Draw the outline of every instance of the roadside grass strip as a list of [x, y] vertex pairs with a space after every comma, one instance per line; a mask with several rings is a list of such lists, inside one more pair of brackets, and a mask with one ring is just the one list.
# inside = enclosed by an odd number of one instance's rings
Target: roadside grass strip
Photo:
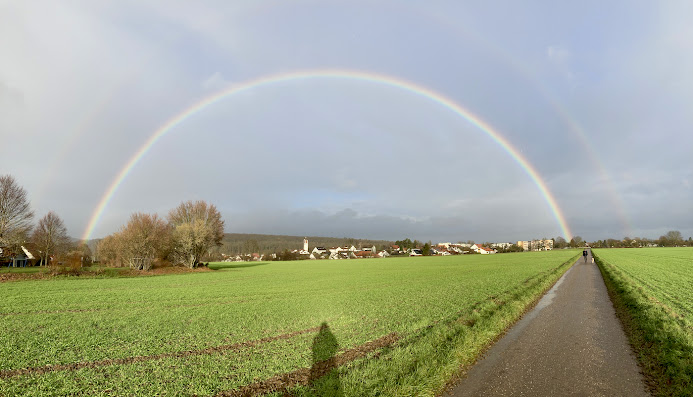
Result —
[[272, 263], [200, 273], [140, 278], [26, 281], [3, 284], [0, 290], [0, 313], [11, 314], [0, 317], [0, 395], [259, 395], [431, 395], [439, 392], [524, 313], [576, 261], [576, 251], [437, 258], [402, 258], [349, 261], [308, 261]]
[[640, 249], [606, 249], [594, 250], [595, 260], [601, 270], [618, 314], [621, 319], [653, 394], [660, 396], [693, 396], [693, 248], [644, 248]]

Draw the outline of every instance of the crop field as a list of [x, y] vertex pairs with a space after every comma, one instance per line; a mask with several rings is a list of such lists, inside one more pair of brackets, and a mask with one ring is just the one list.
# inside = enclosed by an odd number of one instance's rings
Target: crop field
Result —
[[287, 392], [297, 395], [430, 395], [441, 391], [447, 382], [469, 364], [569, 268], [579, 253], [573, 250], [559, 250], [550, 252], [464, 256], [331, 261], [266, 262], [210, 264], [212, 271], [151, 277], [82, 279], [66, 277], [47, 280], [0, 283], [0, 395], [281, 395]]
[[631, 340], [645, 373], [659, 395], [693, 395], [693, 248], [650, 248], [646, 249], [608, 249], [592, 250], [601, 268], [615, 304]]

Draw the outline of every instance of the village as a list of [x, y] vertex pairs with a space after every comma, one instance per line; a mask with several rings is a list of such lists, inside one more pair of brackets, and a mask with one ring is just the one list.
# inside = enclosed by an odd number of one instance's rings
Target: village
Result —
[[[353, 245], [347, 246], [327, 247], [317, 246], [310, 249], [308, 239], [304, 238], [302, 249], [294, 249], [284, 255], [274, 253], [268, 255], [257, 253], [251, 253], [232, 255], [221, 254], [225, 262], [259, 261], [292, 259], [299, 260], [311, 260], [328, 259], [332, 260], [345, 259], [384, 258], [392, 256], [444, 256], [470, 254], [495, 254], [499, 252], [534, 251], [545, 251], [552, 250], [554, 246], [554, 241], [550, 239], [519, 241], [515, 244], [508, 242], [487, 244], [489, 246], [473, 243], [454, 243], [446, 242], [426, 247], [428, 251], [417, 247], [405, 248], [395, 244], [390, 245], [389, 249], [377, 250], [375, 245], [357, 247]], [[512, 247], [517, 247], [513, 251]]]
[[[554, 249], [554, 241], [550, 239], [542, 239], [512, 242], [486, 243], [457, 243], [445, 242], [434, 244], [427, 244], [423, 247], [405, 247], [395, 244], [387, 246], [381, 246], [379, 250], [373, 245], [361, 244], [331, 247], [315, 246], [310, 249], [308, 239], [304, 238], [302, 248], [282, 253], [263, 254], [255, 252], [251, 253], [243, 253], [232, 255], [221, 253], [221, 261], [228, 262], [261, 261], [280, 260], [302, 260], [384, 258], [392, 256], [441, 256], [475, 254], [495, 254], [501, 252], [546, 251]], [[47, 264], [42, 261], [42, 253], [37, 244], [30, 242], [26, 242], [15, 249], [8, 247], [0, 247], [0, 266], [9, 267], [23, 267]], [[93, 260], [91, 252], [84, 252], [82, 256], [86, 259]], [[84, 243], [82, 249], [89, 251]]]

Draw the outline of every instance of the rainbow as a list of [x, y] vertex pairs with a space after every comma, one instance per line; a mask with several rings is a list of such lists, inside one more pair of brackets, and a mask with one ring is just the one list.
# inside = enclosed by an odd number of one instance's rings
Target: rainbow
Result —
[[613, 180], [594, 148], [594, 143], [589, 140], [586, 133], [579, 123], [567, 110], [550, 90], [536, 72], [534, 68], [513, 57], [497, 43], [480, 34], [476, 31], [468, 29], [467, 25], [452, 17], [450, 13], [437, 12], [430, 6], [425, 11], [422, 15], [427, 15], [435, 21], [436, 26], [443, 26], [451, 32], [463, 36], [465, 41], [474, 41], [489, 54], [511, 68], [523, 78], [529, 82], [542, 95], [553, 110], [567, 126], [569, 130], [578, 140], [588, 156], [588, 163], [593, 166], [603, 182], [615, 213], [620, 219], [624, 234], [628, 236], [633, 236], [633, 228], [632, 223], [625, 210], [626, 206], [622, 198], [615, 189]]
[[175, 127], [193, 115], [227, 97], [256, 88], [286, 81], [325, 78], [349, 79], [375, 83], [398, 88], [426, 98], [454, 112], [485, 133], [518, 163], [538, 188], [554, 216], [566, 240], [570, 240], [572, 235], [565, 219], [554, 197], [541, 177], [536, 170], [523, 155], [516, 149], [498, 132], [482, 119], [443, 95], [420, 85], [390, 76], [368, 72], [336, 69], [332, 70], [324, 70], [305, 70], [271, 75], [262, 77], [231, 86], [200, 101], [179, 113], [160, 126], [133, 155], [119, 172], [103, 195], [92, 215], [81, 239], [88, 240], [107, 206], [118, 188], [137, 164], [156, 143], [160, 139]]

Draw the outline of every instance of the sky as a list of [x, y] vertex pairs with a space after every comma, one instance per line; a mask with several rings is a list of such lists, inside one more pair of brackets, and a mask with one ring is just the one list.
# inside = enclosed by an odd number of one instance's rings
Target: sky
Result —
[[205, 200], [220, 209], [227, 232], [442, 241], [509, 241], [579, 235], [587, 240], [630, 237], [657, 238], [670, 230], [680, 230], [685, 238], [693, 235], [693, 5], [690, 1], [522, 1], [196, 1], [0, 1], [0, 174], [11, 174], [27, 191], [37, 221], [49, 211], [57, 212], [73, 237], [101, 238], [120, 229], [134, 212], [165, 214], [185, 200]]

